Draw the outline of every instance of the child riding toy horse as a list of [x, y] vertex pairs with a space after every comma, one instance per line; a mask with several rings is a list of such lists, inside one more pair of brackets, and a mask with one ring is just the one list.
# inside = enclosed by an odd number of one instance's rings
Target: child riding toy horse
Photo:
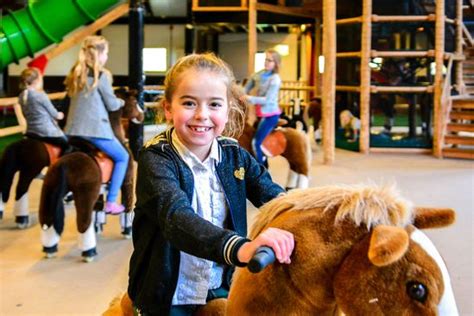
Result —
[[[392, 187], [371, 186], [330, 186], [291, 191], [286, 195], [275, 199], [263, 206], [253, 226], [250, 239], [268, 227], [276, 227], [292, 232], [295, 239], [295, 248], [291, 258], [291, 264], [272, 264], [258, 274], [253, 274], [244, 268], [238, 268], [234, 274], [228, 299], [214, 299], [200, 309], [198, 315], [336, 315], [341, 312], [348, 316], [355, 315], [458, 315], [457, 309], [446, 266], [432, 243], [418, 228], [435, 228], [450, 225], [456, 217], [452, 209], [415, 208]], [[121, 300], [113, 300], [114, 305], [104, 315], [131, 315], [131, 302], [126, 293]]]
[[[91, 262], [96, 254], [96, 243], [93, 214], [103, 184], [109, 181], [112, 168], [112, 161], [102, 153], [86, 142], [75, 139], [70, 142], [85, 152], [74, 152], [62, 157], [48, 169], [42, 188], [39, 212], [39, 219], [42, 229], [42, 238], [43, 250], [47, 257], [53, 257], [56, 253], [59, 240], [64, 227], [64, 209], [63, 198], [68, 191], [72, 192], [74, 198], [77, 215], [77, 228], [81, 236], [79, 244], [84, 261]], [[121, 188], [122, 192], [122, 200], [126, 209], [125, 213], [120, 214], [122, 233], [127, 238], [131, 232], [131, 213], [133, 206], [133, 160], [129, 159], [127, 172]], [[141, 122], [144, 118], [143, 112], [139, 107], [135, 98], [126, 99], [125, 108], [110, 113], [110, 121], [116, 136], [124, 145], [125, 141], [124, 131], [121, 126], [120, 117]], [[102, 208], [96, 211], [102, 212]]]
[[[290, 168], [287, 180], [286, 189], [303, 188], [307, 188], [309, 184], [309, 175], [311, 160], [311, 148], [307, 135], [301, 130], [289, 127], [283, 127], [275, 130], [266, 137], [263, 143], [262, 150], [266, 155], [271, 157], [280, 155], [287, 159]], [[248, 151], [252, 152], [251, 143], [256, 129], [246, 122], [243, 133], [238, 140], [240, 145]]]

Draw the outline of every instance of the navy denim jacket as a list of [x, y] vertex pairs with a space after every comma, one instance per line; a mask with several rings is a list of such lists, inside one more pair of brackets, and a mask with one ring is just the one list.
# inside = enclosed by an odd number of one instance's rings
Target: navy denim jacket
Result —
[[222, 137], [218, 138], [221, 161], [215, 168], [224, 190], [229, 211], [225, 229], [220, 228], [198, 216], [191, 207], [192, 196], [194, 187], [192, 172], [178, 154], [171, 142], [171, 128], [148, 142], [140, 153], [138, 164], [137, 183], [136, 191], [137, 197], [133, 227], [133, 241], [134, 249], [130, 262], [128, 293], [137, 308], [149, 314], [168, 315], [173, 295], [176, 287], [179, 270], [180, 250], [202, 258], [225, 264], [239, 264], [236, 254], [241, 245], [246, 241], [247, 230], [246, 199], [258, 208], [284, 191], [280, 186], [273, 182], [268, 172], [249, 153], [239, 146], [235, 140]]

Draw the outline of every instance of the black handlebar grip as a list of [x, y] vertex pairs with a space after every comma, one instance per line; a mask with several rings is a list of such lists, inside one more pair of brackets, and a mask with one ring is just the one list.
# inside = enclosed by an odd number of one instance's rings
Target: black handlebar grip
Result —
[[263, 247], [259, 247], [250, 261], [247, 266], [250, 272], [255, 273], [257, 273], [261, 271], [267, 266], [273, 263], [276, 259], [275, 254], [272, 248], [265, 246], [261, 246]]

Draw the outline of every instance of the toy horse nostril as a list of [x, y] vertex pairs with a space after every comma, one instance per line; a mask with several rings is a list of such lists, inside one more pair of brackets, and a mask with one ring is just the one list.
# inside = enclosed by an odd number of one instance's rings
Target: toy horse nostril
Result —
[[418, 301], [424, 303], [427, 297], [428, 291], [425, 285], [421, 283], [415, 282], [408, 282], [406, 286], [407, 294], [412, 298]]

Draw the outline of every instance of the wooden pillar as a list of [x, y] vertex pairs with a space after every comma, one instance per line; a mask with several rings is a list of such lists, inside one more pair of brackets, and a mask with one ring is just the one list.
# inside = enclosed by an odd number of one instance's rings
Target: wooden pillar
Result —
[[257, 19], [256, 0], [248, 0], [249, 5], [248, 16], [248, 30], [249, 34], [248, 39], [248, 76], [255, 72], [255, 54], [257, 51], [257, 27], [256, 29]]
[[323, 151], [324, 157], [323, 159], [325, 164], [331, 164], [334, 162], [335, 148], [335, 79], [336, 57], [336, 5], [334, 0], [323, 0], [323, 55], [325, 59], [325, 64], [322, 83], [322, 107], [322, 119], [323, 141]]
[[315, 95], [318, 95], [317, 96], [321, 95], [321, 76], [319, 66], [319, 57], [321, 54], [321, 21], [318, 17], [315, 20], [315, 34], [314, 39], [315, 37], [314, 54], [313, 54], [315, 69], [314, 73], [314, 77]]
[[[463, 0], [456, 0], [456, 26], [455, 49], [455, 53], [457, 56], [461, 56], [463, 52], [463, 47], [462, 43], [463, 39], [463, 27], [462, 29], [463, 23]], [[465, 90], [463, 79], [463, 61], [459, 59], [456, 63], [455, 74], [456, 72], [456, 89], [460, 94], [464, 94]]]
[[371, 50], [371, 45], [372, 27], [371, 23], [372, 9], [372, 0], [363, 0], [361, 34], [360, 82], [360, 112], [361, 126], [359, 144], [359, 151], [364, 154], [368, 154], [370, 147], [370, 83], [371, 85], [370, 76], [371, 70], [369, 66]]
[[443, 121], [444, 120], [441, 101], [443, 86], [443, 74], [442, 74], [444, 58], [445, 25], [445, 1], [436, 1], [436, 6], [435, 13], [436, 11], [435, 30], [435, 55], [436, 71], [434, 81], [434, 94], [433, 98], [434, 108], [434, 122], [433, 145], [433, 154], [439, 158], [442, 154], [442, 129], [444, 124]]

